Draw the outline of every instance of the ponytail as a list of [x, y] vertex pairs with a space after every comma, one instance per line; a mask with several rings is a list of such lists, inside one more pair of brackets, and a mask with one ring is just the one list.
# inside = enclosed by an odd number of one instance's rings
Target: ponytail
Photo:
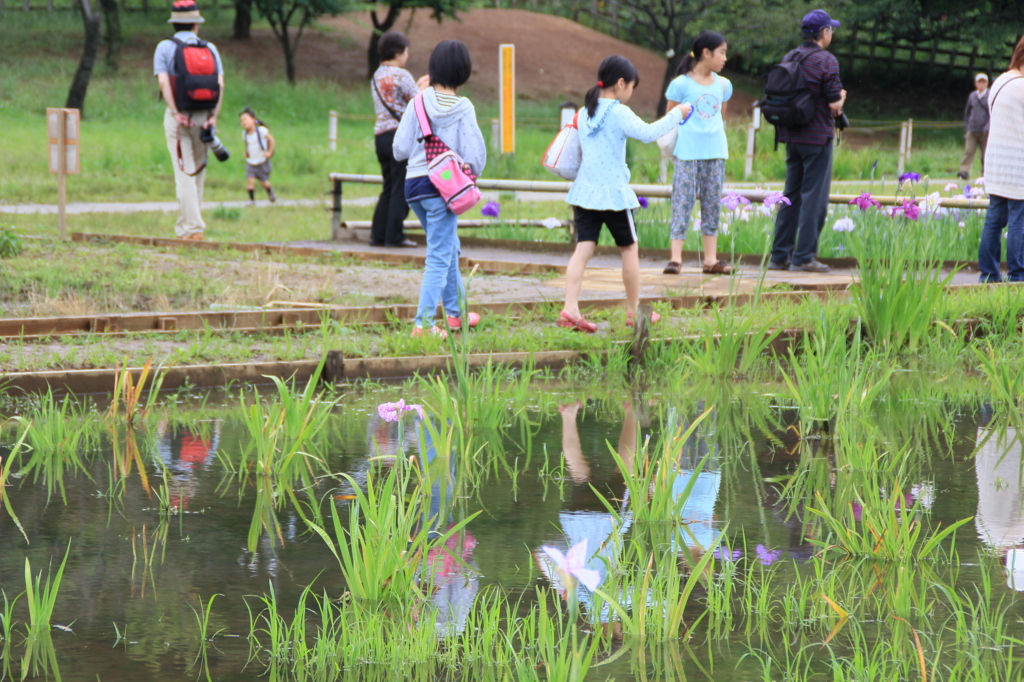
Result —
[[251, 106], [247, 106], [240, 112], [239, 117], [243, 114], [247, 114], [253, 118], [256, 122], [257, 126], [266, 126], [259, 118], [254, 110]]
[[606, 87], [612, 87], [621, 79], [627, 83], [631, 83], [635, 86], [639, 85], [639, 75], [634, 65], [626, 58], [616, 55], [605, 57], [598, 68], [597, 83], [586, 92], [585, 105], [589, 118], [595, 115], [601, 90]]
[[724, 36], [714, 31], [702, 31], [696, 38], [692, 49], [690, 53], [684, 56], [677, 69], [676, 76], [682, 75], [688, 73], [701, 59], [706, 48], [710, 53], [727, 42]]

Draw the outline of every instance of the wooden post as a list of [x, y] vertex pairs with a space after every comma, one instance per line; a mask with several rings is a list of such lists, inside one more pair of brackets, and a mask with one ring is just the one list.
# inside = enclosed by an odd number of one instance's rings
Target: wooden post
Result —
[[649, 341], [650, 329], [650, 321], [653, 307], [649, 304], [639, 304], [637, 309], [634, 321], [634, 330], [633, 341], [630, 350], [631, 359], [630, 364], [634, 366], [643, 363], [643, 359], [647, 349]]
[[515, 152], [516, 91], [515, 70], [515, 44], [500, 44], [499, 49], [499, 109], [500, 131], [500, 154], [511, 154]]
[[328, 147], [329, 151], [333, 152], [337, 150], [337, 133], [338, 113], [332, 109], [329, 113]]
[[913, 119], [911, 117], [906, 124], [907, 128], [906, 141], [906, 158], [908, 161], [911, 159], [912, 151], [913, 123]]
[[968, 76], [973, 78], [975, 67], [976, 60], [978, 55], [978, 48], [976, 44], [972, 49], [968, 66]]
[[331, 240], [340, 240], [345, 238], [344, 232], [341, 226], [342, 212], [342, 182], [339, 180], [334, 180], [331, 195], [332, 199], [331, 210]]
[[898, 166], [897, 171], [898, 175], [902, 175], [905, 171], [906, 152], [907, 130], [907, 123], [904, 121], [901, 125], [898, 159]]
[[744, 175], [745, 180], [749, 178], [752, 174], [754, 157], [755, 156], [756, 130], [752, 120], [748, 127], [747, 141], [745, 158]]
[[852, 32], [851, 39], [849, 43], [848, 62], [847, 68], [849, 72], [849, 78], [852, 78], [856, 60], [856, 54], [858, 47], [857, 34], [858, 36], [858, 28], [855, 26]]
[[66, 173], [67, 169], [66, 160], [66, 121], [67, 115], [65, 110], [59, 110], [58, 117], [58, 145], [59, 149], [58, 156], [58, 214], [59, 236], [61, 240], [66, 240]]
[[911, 43], [910, 54], [909, 52], [908, 63], [907, 79], [908, 81], [912, 78], [917, 48], [917, 43]]

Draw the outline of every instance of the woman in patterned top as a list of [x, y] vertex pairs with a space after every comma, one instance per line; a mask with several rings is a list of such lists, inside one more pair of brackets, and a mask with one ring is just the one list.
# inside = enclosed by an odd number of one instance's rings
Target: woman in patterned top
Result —
[[388, 31], [381, 36], [377, 48], [382, 63], [372, 77], [371, 88], [376, 115], [376, 121], [374, 130], [376, 151], [383, 177], [383, 188], [374, 213], [370, 239], [371, 245], [395, 247], [418, 245], [404, 237], [403, 223], [409, 212], [404, 192], [407, 161], [395, 161], [392, 150], [395, 132], [408, 103], [419, 91], [417, 84], [409, 72], [403, 68], [409, 57], [409, 40], [398, 31]]

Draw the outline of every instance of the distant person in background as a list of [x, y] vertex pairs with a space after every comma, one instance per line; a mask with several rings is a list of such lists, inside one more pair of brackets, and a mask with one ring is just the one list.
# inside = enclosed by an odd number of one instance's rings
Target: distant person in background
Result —
[[1000, 258], [1003, 230], [1007, 231], [1007, 259], [1010, 282], [1024, 281], [1024, 37], [1017, 44], [1012, 56], [1009, 70], [997, 78], [992, 85], [988, 98], [990, 117], [989, 137], [985, 152], [985, 187], [989, 194], [989, 205], [979, 247], [979, 268], [982, 282], [1001, 282]]
[[[578, 118], [579, 139], [582, 151], [581, 165], [566, 200], [572, 206], [577, 233], [577, 244], [567, 269], [566, 298], [557, 325], [590, 334], [597, 331], [597, 325], [585, 319], [579, 309], [579, 296], [586, 266], [596, 249], [603, 226], [607, 227], [620, 251], [622, 259], [622, 277], [626, 295], [626, 326], [633, 326], [638, 302], [640, 285], [638, 247], [633, 211], [640, 207], [639, 199], [629, 186], [630, 171], [626, 161], [626, 144], [629, 137], [649, 144], [669, 132], [686, 118], [692, 108], [687, 104], [681, 104], [669, 110], [663, 118], [648, 125], [626, 106], [640, 80], [634, 65], [624, 57], [614, 55], [605, 58], [599, 66], [595, 85], [586, 94], [585, 105]], [[652, 313], [652, 322], [661, 318], [657, 313]]]
[[[428, 333], [445, 338], [448, 332], [434, 325], [438, 303], [442, 302], [446, 312], [448, 330], [463, 330], [463, 312], [469, 327], [476, 327], [481, 316], [462, 310], [465, 292], [459, 268], [460, 243], [457, 234], [458, 219], [442, 198], [428, 176], [427, 160], [422, 131], [414, 106], [409, 105], [394, 136], [394, 158], [399, 161], [409, 160], [405, 187], [406, 199], [424, 227], [427, 240], [426, 261], [412, 337], [418, 337]], [[420, 95], [433, 134], [459, 155], [477, 178], [483, 172], [487, 159], [486, 146], [476, 118], [475, 108], [470, 100], [457, 94], [457, 90], [469, 80], [472, 70], [471, 56], [465, 44], [456, 40], [444, 40], [433, 49], [428, 65], [429, 85]]]
[[277, 199], [269, 180], [272, 168], [270, 159], [274, 156], [276, 143], [268, 128], [258, 119], [254, 110], [250, 107], [246, 107], [240, 115], [240, 122], [243, 128], [243, 141], [245, 149], [247, 190], [249, 198], [248, 206], [255, 206], [254, 192], [257, 179], [266, 191], [270, 202], [274, 203]]
[[835, 133], [835, 118], [842, 113], [846, 97], [840, 78], [838, 61], [827, 49], [832, 41], [834, 30], [841, 25], [822, 10], [814, 10], [803, 17], [802, 24], [803, 44], [783, 57], [783, 62], [800, 58], [800, 69], [807, 87], [815, 102], [815, 116], [808, 125], [797, 128], [776, 127], [777, 141], [786, 143], [786, 177], [784, 195], [789, 203], [781, 205], [776, 220], [773, 245], [768, 268], [772, 270], [794, 270], [822, 273], [831, 269], [817, 259], [818, 243], [827, 215], [832, 169], [832, 150]]
[[980, 73], [975, 76], [975, 90], [968, 97], [964, 112], [965, 134], [965, 148], [959, 169], [958, 178], [968, 180], [972, 168], [976, 151], [980, 150], [982, 163], [982, 175], [984, 175], [984, 155], [987, 142], [989, 127], [988, 86], [988, 78], [986, 74]]
[[222, 62], [215, 46], [198, 39], [199, 25], [205, 21], [193, 0], [178, 0], [173, 3], [171, 18], [167, 21], [174, 26], [174, 36], [159, 43], [154, 54], [154, 74], [158, 81], [162, 97], [167, 107], [164, 117], [164, 131], [173, 166], [179, 211], [175, 227], [178, 238], [202, 240], [205, 227], [201, 211], [208, 151], [208, 144], [202, 140], [203, 132], [214, 130], [223, 99], [224, 81]]
[[396, 131], [409, 102], [419, 91], [416, 81], [404, 67], [409, 57], [409, 41], [401, 32], [389, 31], [381, 36], [378, 45], [378, 52], [381, 62], [371, 81], [371, 89], [376, 115], [376, 121], [374, 130], [376, 151], [383, 178], [383, 187], [373, 216], [370, 240], [371, 245], [392, 247], [417, 246], [415, 242], [405, 238], [403, 224], [409, 212], [404, 190], [407, 162], [396, 160], [393, 153], [393, 144]]
[[702, 271], [707, 274], [728, 274], [731, 270], [729, 264], [717, 258], [717, 240], [728, 150], [724, 119], [727, 100], [731, 97], [733, 88], [729, 80], [719, 75], [727, 60], [727, 45], [724, 36], [711, 31], [702, 31], [696, 39], [691, 52], [682, 59], [677, 77], [671, 82], [666, 93], [667, 105], [669, 109], [683, 102], [692, 103], [693, 113], [686, 125], [680, 127], [673, 155], [675, 168], [672, 193], [671, 248], [670, 262], [664, 269], [664, 274], [678, 274], [682, 265], [682, 251], [695, 203], [699, 200], [701, 205], [700, 231], [702, 236], [703, 256]]

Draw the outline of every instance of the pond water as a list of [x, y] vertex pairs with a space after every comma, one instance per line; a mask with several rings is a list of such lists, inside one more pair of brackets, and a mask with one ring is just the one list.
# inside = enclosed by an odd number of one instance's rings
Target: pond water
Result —
[[[475, 602], [494, 589], [535, 602], [537, 588], [563, 587], [541, 547], [566, 548], [587, 540], [587, 565], [605, 579], [617, 568], [617, 547], [632, 534], [630, 494], [613, 452], [630, 462], [639, 442], [654, 447], [667, 423], [686, 424], [713, 407], [691, 435], [671, 446], [678, 465], [670, 485], [676, 495], [692, 484], [668, 543], [682, 567], [715, 550], [714, 573], [770, 574], [776, 588], [768, 634], [752, 641], [739, 613], [729, 627], [706, 625], [687, 643], [671, 641], [673, 665], [631, 653], [589, 672], [586, 679], [782, 679], [792, 674], [766, 670], [756, 652], [787, 646], [784, 590], [813, 573], [822, 532], [809, 530], [814, 492], [793, 485], [822, 461], [827, 471], [817, 485], [832, 486], [844, 472], [827, 438], [799, 438], [798, 414], [751, 386], [709, 396], [603, 391], [549, 384], [537, 386], [534, 403], [519, 411], [526, 419], [474, 446], [474, 452], [502, 452], [502, 467], [477, 453], [479, 476], [446, 511], [451, 524], [481, 511], [433, 557], [443, 563], [427, 598], [439, 638], [462, 632]], [[155, 408], [135, 432], [136, 458], [128, 428], [107, 428], [98, 412], [67, 416], [68, 423], [92, 422], [95, 438], [79, 443], [81, 467], [51, 474], [30, 468], [31, 453], [21, 453], [10, 469], [6, 496], [29, 542], [0, 507], [0, 587], [10, 601], [25, 588], [25, 558], [34, 572], [55, 570], [69, 552], [51, 623], [68, 627], [52, 630], [56, 669], [34, 675], [73, 680], [250, 680], [267, 670], [250, 648], [251, 615], [263, 609], [257, 597], [274, 593], [283, 612], [292, 613], [307, 584], [336, 598], [347, 590], [337, 562], [322, 538], [310, 532], [303, 518], [313, 514], [286, 501], [261, 518], [258, 476], [232, 474], [252, 438], [236, 399], [214, 407], [215, 397], [191, 408], [187, 401]], [[883, 492], [887, 509], [911, 510], [929, 533], [973, 516], [946, 546], [956, 559], [937, 563], [940, 580], [967, 594], [988, 583], [991, 601], [1002, 609], [1001, 635], [1024, 638], [1015, 591], [1024, 589], [1024, 559], [1012, 570], [1024, 537], [1020, 441], [984, 404], [918, 403], [908, 397], [876, 420], [880, 440], [900, 449], [903, 490]], [[424, 426], [408, 418], [403, 427], [380, 420], [376, 404], [399, 394], [399, 389], [347, 398], [331, 411], [311, 453], [324, 463], [295, 486], [301, 506], [321, 501], [322, 522], [330, 524], [330, 504], [347, 524], [353, 487], [392, 469], [395, 454], [422, 464], [444, 455]], [[916, 605], [930, 672], [956, 679], [938, 653], [945, 636], [938, 622], [926, 633], [928, 611]], [[27, 609], [24, 596], [11, 612], [16, 624], [7, 643], [8, 674], [19, 677]], [[199, 614], [212, 596], [205, 664], [195, 663], [200, 649]], [[404, 673], [351, 663], [350, 677], [400, 678]], [[993, 656], [1005, 657], [1006, 680], [1020, 672], [1011, 647], [996, 643]], [[685, 622], [696, 620], [708, 591], [701, 587], [690, 598]], [[0, 439], [0, 454], [7, 465], [18, 428], [10, 428]], [[868, 644], [844, 641], [844, 631], [833, 642], [844, 655]], [[916, 654], [909, 635], [899, 650], [916, 671]], [[599, 660], [629, 643], [629, 635], [614, 640]], [[864, 625], [867, 641], [876, 642], [887, 635]], [[819, 648], [812, 658], [826, 668], [830, 654]], [[586, 614], [592, 598], [580, 589], [581, 610]], [[608, 607], [593, 620], [613, 619]], [[456, 477], [471, 467], [451, 465]]]

